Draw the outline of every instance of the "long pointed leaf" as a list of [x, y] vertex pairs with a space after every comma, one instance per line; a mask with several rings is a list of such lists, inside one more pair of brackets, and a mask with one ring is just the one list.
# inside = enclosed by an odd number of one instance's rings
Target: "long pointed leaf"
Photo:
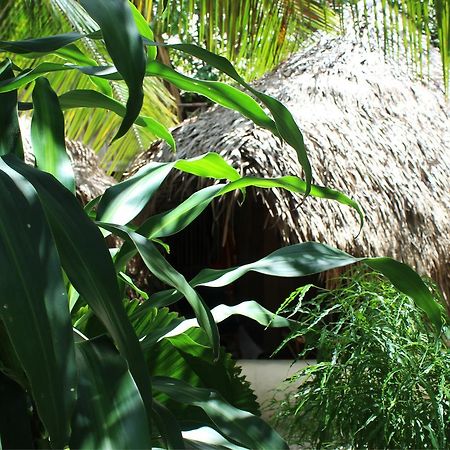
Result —
[[191, 387], [190, 385], [182, 381], [165, 377], [153, 377], [153, 384], [156, 390], [166, 394], [175, 401], [199, 407], [206, 413], [221, 433], [232, 441], [240, 444], [251, 449], [261, 448], [268, 449], [288, 449], [288, 447], [281, 437], [260, 418], [242, 410], [237, 409], [225, 401], [220, 395], [213, 391], [208, 389]]
[[143, 42], [128, 3], [123, 0], [110, 0], [106, 2], [102, 0], [78, 0], [88, 13], [99, 25], [109, 54], [128, 87], [129, 91], [127, 106], [127, 112], [117, 133], [115, 139], [122, 137], [133, 124], [141, 109], [143, 102], [143, 81], [145, 73], [146, 57]]
[[115, 272], [110, 255], [99, 229], [95, 225], [88, 217], [74, 196], [61, 185], [51, 175], [35, 169], [12, 157], [7, 156], [3, 159], [9, 166], [24, 176], [34, 187], [44, 208], [56, 242], [64, 270], [74, 287], [87, 302], [106, 327], [116, 343], [121, 353], [127, 360], [132, 374], [139, 388], [149, 415], [151, 414], [151, 388], [148, 372], [139, 343], [125, 312], [122, 303]]
[[128, 369], [126, 361], [119, 355], [110, 341], [103, 337], [76, 344], [76, 355], [80, 381], [79, 380], [78, 398], [72, 425], [73, 430], [70, 444], [71, 448], [84, 449], [137, 449], [150, 448], [150, 435], [144, 405], [138, 389]]
[[[52, 447], [61, 448], [67, 445], [70, 431], [70, 419], [76, 395], [75, 362], [72, 334], [67, 297], [63, 281], [59, 258], [47, 220], [35, 190], [28, 181], [4, 163], [4, 159], [14, 156], [5, 156], [0, 161], [0, 182], [1, 186], [0, 205], [0, 269], [3, 275], [0, 279], [0, 291], [2, 295], [0, 315], [15, 350], [26, 374], [40, 416], [50, 436]], [[31, 346], [30, 337], [34, 340]]]
[[185, 296], [187, 300], [190, 304], [201, 326], [206, 332], [215, 355], [218, 355], [219, 349], [219, 336], [216, 324], [212, 316], [211, 312], [197, 292], [189, 285], [184, 276], [177, 272], [164, 258], [156, 248], [153, 243], [142, 236], [124, 227], [100, 222], [99, 226], [134, 244], [144, 262], [151, 272], [158, 278], [165, 283], [176, 288], [181, 293]]
[[42, 77], [37, 79], [33, 93], [33, 101], [34, 109], [31, 127], [31, 139], [37, 167], [55, 176], [66, 188], [75, 194], [75, 179], [73, 169], [65, 146], [64, 117], [59, 104], [58, 97], [52, 89], [47, 79]]
[[275, 99], [265, 94], [258, 91], [248, 84], [244, 80], [237, 72], [233, 66], [226, 58], [217, 55], [193, 44], [158, 44], [145, 40], [147, 45], [162, 45], [179, 50], [200, 59], [215, 68], [226, 74], [249, 91], [263, 103], [268, 108], [272, 115], [276, 125], [278, 132], [277, 134], [296, 150], [299, 162], [304, 171], [306, 184], [306, 194], [309, 194], [312, 178], [312, 171], [305, 147], [302, 135], [292, 115], [282, 103]]
[[[73, 90], [62, 94], [59, 98], [62, 109], [68, 109], [85, 107], [102, 108], [112, 111], [121, 117], [125, 117], [126, 113], [126, 108], [121, 103], [107, 95], [93, 90]], [[144, 128], [159, 138], [163, 139], [175, 150], [175, 142], [169, 130], [163, 125], [154, 119], [139, 115], [134, 123]], [[98, 77], [92, 77], [98, 79]]]
[[[23, 158], [23, 150], [17, 112], [17, 90], [12, 90], [12, 91], [0, 94], [0, 99], [2, 107], [0, 109], [0, 156], [11, 153], [16, 155], [20, 158]], [[0, 67], [0, 82], [6, 79], [10, 79], [14, 77], [10, 60], [5, 60]]]

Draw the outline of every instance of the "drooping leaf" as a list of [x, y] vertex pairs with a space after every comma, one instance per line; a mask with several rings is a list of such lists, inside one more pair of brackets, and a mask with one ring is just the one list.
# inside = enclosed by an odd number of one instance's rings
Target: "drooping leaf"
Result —
[[[99, 92], [91, 90], [82, 90], [80, 89], [67, 92], [61, 95], [59, 98], [62, 109], [83, 108], [87, 107], [98, 108], [103, 108], [113, 112], [122, 117], [125, 117], [126, 113], [126, 108], [121, 103], [109, 96]], [[163, 125], [154, 119], [149, 117], [142, 116], [138, 116], [134, 123], [146, 129], [157, 137], [163, 139], [175, 150], [175, 142], [169, 130]], [[99, 80], [101, 79], [97, 77], [92, 77]]]
[[219, 179], [223, 178], [233, 180], [238, 179], [239, 175], [236, 170], [229, 165], [225, 160], [215, 153], [209, 153], [198, 157], [186, 160], [179, 160], [168, 163], [152, 163], [142, 168], [132, 177], [106, 190], [98, 206], [97, 215], [97, 220], [104, 222], [110, 222], [121, 225], [127, 224], [131, 220], [142, 210], [167, 176], [170, 171], [174, 167], [185, 172], [196, 175]]
[[52, 174], [68, 189], [75, 194], [75, 179], [73, 169], [65, 146], [64, 117], [59, 104], [58, 98], [46, 78], [41, 77], [36, 80], [33, 92], [33, 103], [34, 107], [31, 125], [31, 140], [34, 154], [36, 158], [36, 164], [38, 168]]
[[267, 116], [267, 115], [255, 100], [243, 92], [233, 87], [221, 82], [200, 80], [188, 77], [157, 61], [152, 61], [147, 64], [146, 73], [148, 75], [160, 77], [170, 82], [180, 89], [200, 94], [225, 107], [237, 111], [247, 118], [251, 119], [254, 123], [271, 131], [275, 134], [278, 134], [275, 122]]
[[1, 400], [0, 417], [0, 440], [2, 448], [9, 449], [18, 449], [33, 448], [33, 437], [31, 427], [31, 415], [29, 411], [27, 398], [24, 389], [1, 372], [0, 373], [0, 396]]
[[[257, 322], [264, 327], [291, 327], [295, 322], [273, 313], [265, 308], [255, 301], [246, 301], [233, 306], [230, 306], [222, 304], [217, 306], [211, 310], [213, 316], [216, 323], [219, 323], [227, 319], [233, 315], [239, 315], [247, 317]], [[185, 332], [187, 329], [198, 327], [199, 325], [196, 319], [186, 319], [175, 328], [162, 337], [166, 338], [178, 335]]]
[[[12, 158], [20, 162], [14, 155], [8, 155], [0, 158], [0, 180], [2, 196], [0, 194], [0, 262], [1, 270], [4, 275], [0, 279], [0, 291], [2, 295], [0, 315], [15, 351], [26, 374], [41, 419], [49, 433], [52, 447], [61, 448], [68, 444], [70, 430], [70, 419], [76, 395], [76, 377], [75, 360], [71, 326], [66, 292], [63, 280], [58, 254], [46, 216], [41, 206], [37, 192], [27, 180], [7, 165], [4, 161]], [[29, 344], [32, 335], [33, 345]]]
[[41, 55], [54, 52], [54, 51], [73, 43], [82, 38], [85, 35], [75, 32], [66, 33], [39, 38], [13, 41], [4, 41], [0, 40], [0, 50], [3, 51], [19, 54], [36, 53], [41, 53]]
[[151, 411], [151, 388], [148, 373], [139, 343], [124, 310], [111, 257], [99, 230], [86, 214], [74, 196], [57, 182], [52, 176], [27, 165], [13, 157], [7, 156], [3, 158], [6, 164], [25, 177], [36, 189], [52, 230], [64, 270], [76, 290], [86, 301], [105, 326], [116, 343], [122, 355], [126, 358], [149, 415]]
[[[129, 5], [139, 33], [145, 38], [153, 41], [154, 35], [152, 30], [149, 25], [136, 6], [129, 0]], [[157, 51], [156, 47], [148, 48], [147, 59], [151, 61], [155, 60], [157, 56]]]
[[[384, 275], [402, 292], [412, 298], [416, 303], [427, 315], [439, 333], [442, 327], [441, 311], [442, 307], [438, 304], [429, 290], [416, 272], [408, 266], [390, 258], [376, 258], [354, 257], [340, 250], [315, 242], [307, 242], [284, 247], [255, 262], [232, 268], [220, 270], [210, 269], [204, 269], [189, 282], [192, 287], [202, 286], [211, 287], [223, 287], [235, 281], [250, 271], [272, 276], [287, 277], [298, 277], [316, 274], [324, 271], [342, 267], [359, 262], [363, 262]], [[155, 307], [167, 306], [179, 300], [182, 296], [179, 292], [172, 290], [167, 290], [155, 294], [149, 299]]]
[[110, 341], [103, 336], [92, 340], [76, 344], [76, 354], [79, 379], [78, 397], [72, 424], [71, 448], [84, 449], [110, 449], [114, 448], [127, 449], [137, 449], [150, 448], [150, 437], [144, 404], [137, 387], [128, 369], [127, 363], [118, 353]]
[[143, 102], [143, 81], [145, 73], [146, 57], [143, 42], [128, 3], [123, 0], [110, 0], [106, 2], [102, 0], [78, 0], [92, 18], [97, 22], [100, 27], [106, 47], [117, 69], [122, 76], [128, 87], [127, 112], [117, 133], [115, 139], [122, 137], [133, 124], [141, 109]]
[[[164, 44], [169, 48], [176, 49], [200, 59], [206, 63], [226, 74], [250, 92], [264, 104], [268, 108], [272, 115], [278, 132], [274, 133], [283, 139], [296, 150], [299, 162], [304, 171], [306, 184], [306, 194], [309, 194], [312, 180], [312, 171], [305, 147], [302, 135], [292, 115], [289, 111], [281, 102], [266, 94], [259, 92], [246, 82], [237, 72], [231, 63], [225, 58], [195, 45], [191, 44]], [[146, 44], [151, 45], [163, 45], [145, 40]]]
[[167, 285], [175, 287], [187, 300], [190, 304], [198, 320], [201, 327], [205, 330], [215, 355], [218, 355], [219, 349], [219, 334], [211, 312], [197, 292], [191, 287], [182, 274], [176, 271], [159, 252], [151, 241], [140, 235], [125, 227], [112, 224], [108, 224], [100, 222], [99, 226], [115, 234], [124, 239], [133, 243], [148, 268], [156, 277]]
[[[0, 109], [0, 122], [1, 126], [0, 131], [0, 156], [11, 153], [16, 155], [20, 158], [23, 158], [23, 150], [17, 112], [17, 90], [11, 90], [10, 92], [2, 93], [0, 95], [0, 99], [2, 107]], [[0, 66], [0, 81], [13, 78], [14, 74], [9, 60], [5, 60]]]
[[217, 428], [219, 432], [232, 441], [249, 448], [288, 449], [288, 447], [281, 437], [260, 418], [249, 413], [238, 409], [228, 403], [218, 394], [212, 390], [201, 388], [195, 388], [184, 382], [166, 377], [152, 377], [153, 383], [156, 390], [170, 396], [174, 401], [199, 407], [205, 412]]

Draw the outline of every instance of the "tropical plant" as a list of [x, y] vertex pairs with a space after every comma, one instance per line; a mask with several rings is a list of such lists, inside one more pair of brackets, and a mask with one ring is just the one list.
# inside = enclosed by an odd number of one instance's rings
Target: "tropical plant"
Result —
[[[247, 81], [255, 79], [274, 67], [283, 59], [300, 48], [317, 29], [332, 32], [342, 31], [348, 25], [345, 16], [350, 10], [357, 17], [356, 24], [370, 11], [379, 44], [388, 53], [396, 54], [406, 52], [414, 68], [423, 75], [427, 73], [426, 64], [431, 46], [439, 46], [442, 59], [444, 80], [448, 87], [450, 46], [449, 41], [450, 13], [448, 0], [403, 0], [372, 2], [379, 7], [374, 8], [370, 2], [351, 0], [343, 1], [287, 0], [133, 0], [136, 7], [153, 26], [158, 41], [169, 38], [186, 43], [195, 43], [226, 57], [236, 65]], [[94, 30], [96, 25], [75, 0], [4, 0], [0, 6], [3, 40], [23, 38], [26, 29], [33, 35], [49, 35], [66, 31], [87, 33]], [[116, 117], [102, 108], [97, 108], [88, 115], [77, 109], [66, 112], [67, 122], [66, 133], [69, 138], [81, 140], [102, 154], [102, 165], [110, 172], [120, 176], [129, 161], [140, 151], [144, 150], [157, 136], [147, 129], [137, 126], [119, 142], [113, 141], [108, 147], [104, 142], [110, 142], [119, 123]], [[175, 97], [170, 96], [161, 80], [153, 77], [144, 80], [145, 98], [142, 113], [170, 127], [176, 123], [179, 94], [177, 89], [169, 89]], [[211, 66], [204, 62], [199, 63], [189, 55], [172, 52], [169, 57], [168, 48], [160, 47], [159, 59], [167, 65], [172, 59], [176, 66], [192, 74], [204, 73], [203, 78], [209, 79], [218, 75]], [[93, 81], [75, 72], [61, 74], [54, 71], [49, 77], [56, 92], [60, 93], [84, 85], [89, 89]], [[108, 64], [108, 55], [100, 41], [84, 40], [80, 44], [88, 57], [99, 65]], [[102, 91], [123, 103], [126, 97], [126, 86], [119, 80], [102, 80]], [[60, 53], [54, 61], [79, 62], [74, 54]], [[31, 96], [31, 90], [22, 89], [21, 97], [24, 101]]]
[[[276, 420], [288, 435], [291, 442], [315, 447], [388, 448], [448, 448], [450, 444], [450, 351], [444, 335], [438, 335], [411, 299], [397, 291], [390, 282], [377, 274], [359, 269], [350, 271], [341, 277], [335, 290], [321, 292], [312, 298], [305, 296], [305, 288], [301, 288], [292, 295], [286, 305], [299, 321], [299, 325], [289, 339], [302, 337], [306, 344], [299, 356], [317, 354], [317, 362], [304, 367], [287, 381], [287, 385], [298, 384], [297, 388], [287, 396], [278, 407]], [[436, 301], [444, 302], [438, 289], [430, 282]]]
[[429, 50], [432, 44], [440, 48], [445, 84], [448, 84], [450, 48], [450, 6], [448, 0], [384, 0], [371, 2], [355, 0], [328, 1], [304, 0], [153, 0], [135, 0], [135, 3], [148, 19], [155, 18], [155, 31], [158, 36], [176, 37], [184, 42], [188, 40], [227, 57], [244, 72], [248, 80], [260, 77], [290, 54], [300, 49], [316, 30], [331, 32], [343, 31], [349, 24], [344, 16], [350, 11], [361, 20], [371, 15], [370, 22], [375, 26], [379, 45], [388, 53], [395, 54], [402, 48], [407, 54], [416, 70], [424, 75]]
[[[80, 4], [98, 27], [88, 33], [74, 32], [18, 41], [0, 41], [0, 49], [31, 63], [27, 67], [5, 59], [0, 67], [1, 124], [0, 141], [0, 284], [0, 359], [2, 402], [0, 421], [0, 435], [2, 447], [149, 448], [153, 445], [167, 448], [204, 447], [210, 444], [251, 448], [286, 448], [284, 440], [255, 414], [257, 407], [250, 391], [220, 347], [217, 323], [233, 314], [243, 314], [266, 326], [290, 326], [292, 322], [274, 315], [252, 301], [232, 307], [220, 306], [211, 311], [196, 290], [198, 286], [221, 288], [251, 271], [277, 276], [300, 276], [361, 261], [385, 274], [398, 288], [413, 298], [439, 331], [442, 325], [441, 309], [417, 274], [411, 268], [388, 258], [357, 258], [319, 243], [306, 243], [283, 248], [252, 264], [223, 270], [204, 269], [188, 283], [164, 258], [164, 238], [185, 228], [216, 198], [238, 189], [244, 196], [246, 187], [283, 188], [294, 193], [342, 202], [362, 214], [357, 204], [340, 192], [311, 184], [311, 169], [300, 132], [289, 112], [281, 103], [247, 85], [227, 60], [193, 45], [171, 45], [174, 50], [192, 55], [230, 76], [257, 99], [223, 83], [194, 80], [157, 61], [151, 30], [136, 8], [124, 0], [80, 0]], [[63, 109], [94, 107], [106, 109], [123, 118], [114, 139], [120, 141], [135, 123], [174, 145], [172, 136], [162, 124], [140, 113], [144, 98], [143, 79], [154, 76], [165, 78], [185, 89], [201, 93], [222, 105], [236, 110], [296, 148], [306, 180], [290, 176], [273, 179], [242, 177], [216, 153], [198, 158], [146, 165], [131, 178], [110, 188], [83, 208], [74, 196], [76, 184], [65, 146]], [[137, 227], [133, 222], [172, 169], [223, 181], [197, 192], [177, 207], [153, 216]], [[128, 262], [137, 252], [153, 275], [169, 288], [160, 292], [142, 293], [125, 272]], [[56, 95], [47, 74], [79, 72], [93, 83], [91, 89], [83, 87]], [[25, 165], [17, 111], [32, 111], [31, 140], [36, 166]], [[98, 65], [82, 51], [79, 40], [102, 41], [113, 63]], [[123, 81], [129, 89], [125, 106], [103, 90], [104, 80]], [[196, 318], [185, 320], [165, 308], [185, 297]], [[104, 238], [111, 233], [123, 239], [116, 249], [108, 249]], [[18, 101], [18, 90], [31, 88], [33, 92], [29, 102]], [[139, 302], [125, 299], [126, 285], [139, 292]], [[70, 55], [71, 63], [46, 62], [55, 55]]]

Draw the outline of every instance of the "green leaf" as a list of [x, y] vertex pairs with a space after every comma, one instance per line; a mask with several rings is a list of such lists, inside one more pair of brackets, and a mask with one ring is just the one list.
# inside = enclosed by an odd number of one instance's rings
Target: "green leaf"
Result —
[[135, 20], [127, 2], [120, 0], [111, 0], [107, 2], [100, 0], [79, 0], [79, 2], [100, 27], [106, 47], [117, 69], [122, 76], [129, 89], [126, 114], [114, 139], [122, 137], [133, 124], [141, 109], [143, 102], [143, 81], [145, 73], [146, 57], [143, 42], [136, 25]]
[[[276, 328], [283, 327], [291, 327], [295, 322], [287, 319], [268, 310], [255, 301], [246, 301], [233, 306], [221, 304], [211, 310], [211, 312], [216, 323], [219, 323], [227, 319], [233, 315], [239, 315], [244, 316], [256, 321], [263, 326]], [[180, 334], [191, 328], [199, 326], [197, 319], [186, 319], [175, 328], [162, 337], [165, 338], [172, 337]]]
[[121, 225], [126, 224], [142, 211], [154, 193], [165, 179], [172, 168], [176, 168], [182, 171], [193, 174], [197, 176], [203, 176], [211, 178], [236, 180], [240, 177], [237, 171], [228, 164], [216, 153], [209, 153], [205, 155], [187, 160], [179, 160], [169, 163], [152, 163], [142, 168], [134, 175], [130, 178], [118, 184], [107, 189], [103, 195], [98, 207], [97, 214], [97, 220], [104, 222], [110, 222]]
[[3, 159], [12, 168], [24, 176], [36, 189], [50, 225], [55, 239], [64, 270], [74, 287], [86, 301], [108, 330], [118, 347], [122, 355], [126, 358], [133, 376], [138, 386], [148, 413], [151, 414], [151, 388], [148, 372], [138, 340], [124, 310], [113, 264], [108, 250], [99, 229], [89, 218], [74, 196], [61, 185], [50, 175], [25, 164], [16, 158], [7, 156]]
[[170, 82], [179, 88], [186, 91], [198, 93], [227, 108], [237, 111], [247, 118], [251, 119], [254, 123], [271, 131], [275, 134], [278, 134], [275, 122], [267, 116], [267, 115], [259, 105], [253, 98], [233, 87], [217, 81], [207, 81], [194, 79], [179, 73], [173, 69], [156, 61], [152, 61], [147, 64], [146, 73], [148, 75], [160, 77]]
[[179, 380], [165, 377], [152, 377], [153, 383], [156, 390], [165, 394], [178, 402], [199, 407], [205, 412], [217, 428], [218, 431], [233, 442], [236, 442], [252, 449], [260, 448], [273, 449], [288, 449], [287, 445], [278, 434], [261, 419], [245, 411], [240, 410], [227, 403], [220, 395], [213, 391], [208, 389], [192, 387], [188, 384]]
[[[152, 41], [154, 40], [154, 35], [149, 25], [138, 9], [136, 7], [130, 0], [128, 3], [130, 8], [137, 28], [139, 33], [145, 38]], [[147, 57], [149, 61], [155, 60], [157, 56], [157, 47], [149, 47], [148, 50]]]
[[[144, 222], [137, 230], [138, 233], [150, 238], [170, 236], [182, 230], [195, 220], [214, 199], [227, 193], [238, 189], [242, 190], [248, 187], [273, 188], [283, 188], [291, 192], [300, 193], [306, 193], [306, 183], [298, 177], [292, 176], [281, 177], [283, 178], [268, 179], [253, 177], [244, 177], [227, 184], [219, 184], [208, 187], [196, 192], [174, 209], [151, 217]], [[363, 223], [364, 217], [362, 210], [356, 202], [338, 191], [319, 186], [312, 185], [310, 195], [319, 198], [335, 200], [342, 204], [352, 207], [356, 210], [360, 218], [361, 228]]]
[[125, 225], [143, 210], [154, 193], [160, 186], [172, 168], [173, 164], [157, 163], [153, 163], [146, 166], [140, 170], [132, 177], [107, 189], [101, 199], [97, 209], [97, 220], [105, 222], [113, 222], [120, 225]]
[[168, 285], [176, 288], [187, 300], [190, 304], [196, 316], [201, 327], [205, 330], [215, 355], [218, 355], [219, 349], [219, 334], [211, 312], [197, 292], [187, 283], [186, 279], [171, 266], [156, 248], [153, 243], [142, 236], [122, 226], [99, 222], [99, 226], [134, 244], [144, 262], [151, 272], [160, 280]]
[[0, 159], [0, 212], [0, 270], [5, 276], [0, 277], [0, 291], [2, 295], [0, 315], [12, 344], [26, 374], [41, 419], [50, 436], [52, 448], [61, 448], [67, 445], [70, 432], [70, 419], [76, 395], [76, 374], [73, 342], [66, 290], [63, 281], [59, 258], [47, 220], [35, 189], [28, 181], [8, 166], [4, 161], [15, 157], [10, 154]]
[[75, 194], [75, 181], [73, 169], [65, 146], [64, 117], [60, 107], [57, 95], [50, 86], [50, 84], [46, 78], [41, 77], [36, 80], [35, 87], [33, 91], [33, 101], [34, 109], [31, 127], [31, 138], [33, 149], [36, 159], [36, 164], [38, 168], [52, 174], [68, 189]]
[[[75, 90], [64, 93], [59, 98], [62, 109], [83, 108], [85, 107], [100, 108], [106, 109], [115, 113], [121, 117], [125, 117], [126, 113], [126, 109], [124, 105], [109, 96], [93, 90]], [[171, 133], [166, 127], [154, 119], [139, 115], [134, 123], [142, 127], [159, 138], [164, 139], [175, 151], [175, 142]]]
[[72, 425], [72, 434], [70, 447], [80, 449], [110, 449], [114, 448], [127, 449], [141, 449], [150, 447], [150, 436], [144, 405], [138, 389], [128, 369], [127, 362], [118, 353], [110, 341], [105, 336], [76, 344], [76, 355], [79, 379], [78, 397]]
[[393, 285], [401, 292], [405, 294], [414, 300], [417, 306], [423, 310], [429, 318], [432, 323], [436, 326], [437, 330], [441, 330], [442, 326], [442, 308], [434, 299], [434, 297], [419, 275], [409, 266], [393, 259], [385, 257], [379, 258], [369, 258], [363, 259], [364, 263], [373, 269], [381, 273], [390, 280]]
[[299, 162], [303, 169], [305, 175], [306, 185], [306, 195], [309, 194], [312, 180], [312, 171], [305, 147], [302, 135], [292, 115], [286, 107], [279, 101], [269, 96], [258, 91], [248, 84], [244, 80], [237, 72], [232, 65], [227, 59], [192, 44], [156, 44], [145, 39], [146, 45], [163, 45], [167, 47], [176, 49], [200, 59], [215, 68], [226, 74], [249, 91], [263, 103], [268, 108], [272, 115], [275, 122], [278, 133], [274, 133], [282, 138], [296, 150]]
[[[442, 330], [442, 306], [438, 304], [429, 290], [416, 272], [408, 266], [390, 258], [367, 258], [363, 257], [357, 258], [346, 253], [323, 244], [312, 242], [307, 242], [282, 248], [255, 262], [237, 267], [222, 270], [204, 269], [188, 283], [194, 288], [198, 286], [215, 287], [223, 287], [235, 281], [250, 271], [272, 276], [287, 277], [297, 277], [306, 276], [360, 262], [364, 263], [386, 276], [396, 288], [413, 299], [417, 305], [426, 313], [438, 332]], [[182, 297], [178, 291], [168, 290], [157, 293], [149, 298], [154, 307], [167, 306], [177, 301]]]
[[43, 54], [47, 53], [51, 53], [76, 41], [85, 36], [84, 35], [76, 32], [72, 32], [68, 33], [60, 34], [41, 38], [12, 41], [4, 41], [0, 40], [0, 51], [10, 52], [18, 54], [35, 53], [39, 53]]
[[6, 449], [18, 449], [33, 448], [33, 437], [31, 427], [31, 414], [29, 413], [28, 400], [25, 391], [16, 383], [0, 372], [0, 397], [2, 400], [2, 406], [0, 409], [0, 430], [1, 446]]
[[185, 448], [185, 446], [179, 423], [169, 409], [162, 404], [155, 400], [154, 401], [153, 405], [154, 411], [154, 419], [161, 435], [161, 437], [165, 444], [165, 448], [172, 450], [181, 450]]
[[99, 77], [110, 80], [120, 80], [121, 76], [113, 66], [81, 66], [70, 64], [50, 63], [44, 62], [31, 69], [26, 69], [16, 76], [0, 81], [0, 93], [8, 92], [19, 88], [33, 81], [39, 77], [48, 73], [69, 71], [73, 70], [77, 70], [87, 75], [92, 76]]
[[[11, 153], [16, 155], [20, 158], [23, 158], [23, 150], [17, 112], [17, 90], [10, 90], [12, 91], [0, 94], [0, 99], [2, 107], [0, 109], [0, 121], [1, 125], [0, 132], [0, 156]], [[5, 60], [0, 66], [0, 82], [3, 80], [13, 78], [14, 76], [11, 65], [11, 61]]]

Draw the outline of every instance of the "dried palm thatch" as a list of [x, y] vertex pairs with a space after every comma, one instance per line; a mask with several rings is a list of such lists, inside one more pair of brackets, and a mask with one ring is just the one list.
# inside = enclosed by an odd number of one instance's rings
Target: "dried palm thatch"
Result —
[[[79, 142], [66, 139], [66, 148], [74, 170], [76, 182], [76, 195], [84, 205], [96, 197], [103, 194], [106, 189], [116, 183], [115, 179], [107, 175], [100, 167], [99, 159], [93, 150]], [[22, 137], [24, 145], [25, 162], [34, 166], [35, 160], [31, 149], [30, 132], [30, 122], [29, 118], [25, 116], [20, 118], [20, 125]]]
[[[261, 207], [266, 209], [270, 225], [277, 228], [284, 244], [316, 239], [357, 255], [387, 255], [403, 261], [435, 279], [450, 299], [450, 157], [448, 146], [450, 139], [449, 106], [445, 99], [438, 52], [431, 49], [429, 70], [431, 77], [425, 81], [417, 78], [407, 65], [405, 56], [394, 59], [387, 58], [373, 43], [374, 32], [365, 26], [351, 28], [343, 36], [324, 35], [307, 49], [293, 56], [256, 83], [257, 88], [277, 98], [289, 107], [302, 130], [314, 170], [316, 183], [338, 189], [354, 196], [366, 211], [367, 219], [361, 235], [355, 240], [359, 222], [351, 211], [334, 203], [309, 198], [301, 205], [301, 198], [276, 190], [257, 191]], [[173, 132], [178, 148], [176, 156], [160, 141], [136, 158], [130, 169], [129, 174], [150, 161], [164, 161], [195, 156], [208, 151], [218, 152], [244, 175], [271, 177], [300, 174], [294, 151], [281, 143], [268, 132], [255, 126], [248, 120], [231, 111], [215, 106], [178, 126]], [[177, 178], [186, 175], [174, 174], [167, 195], [180, 199], [199, 187], [193, 179], [177, 183]], [[229, 206], [234, 209], [237, 203], [229, 196]], [[366, 40], [356, 34], [366, 34]]]

